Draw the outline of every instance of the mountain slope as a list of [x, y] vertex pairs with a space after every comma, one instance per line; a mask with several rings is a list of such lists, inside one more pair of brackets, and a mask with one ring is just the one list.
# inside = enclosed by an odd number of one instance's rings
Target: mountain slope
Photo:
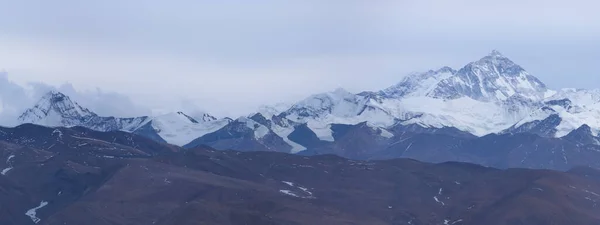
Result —
[[295, 104], [289, 109], [278, 115], [298, 123], [305, 123], [321, 140], [332, 141], [330, 124], [345, 124], [352, 125], [365, 122], [377, 127], [387, 128], [399, 122], [403, 125], [418, 125], [426, 129], [440, 129], [446, 127], [451, 127], [480, 136], [506, 130], [539, 108], [542, 100], [554, 94], [541, 81], [527, 72], [520, 66], [498, 52], [495, 51], [477, 61], [472, 62], [457, 70], [447, 67], [422, 73], [418, 73], [407, 76], [399, 83], [380, 91], [355, 94], [339, 89], [332, 92], [313, 95]]
[[193, 140], [206, 134], [214, 132], [227, 125], [231, 120], [227, 118], [223, 119], [217, 119], [214, 117], [207, 114], [201, 120], [197, 120], [189, 116], [182, 112], [178, 112], [176, 113], [170, 113], [152, 118], [148, 123], [156, 133], [156, 134], [169, 143], [181, 146], [189, 143]]
[[25, 111], [18, 119], [20, 123], [30, 123], [53, 127], [70, 127], [79, 126], [88, 128], [99, 131], [122, 131], [131, 132], [142, 135], [159, 142], [165, 142], [178, 145], [184, 145], [196, 138], [215, 131], [227, 125], [231, 120], [227, 118], [222, 119], [218, 119], [211, 115], [205, 113], [198, 119], [189, 116], [182, 112], [170, 113], [154, 117], [150, 117], [146, 116], [133, 118], [124, 118], [106, 117], [100, 116], [89, 110], [82, 107], [67, 96], [59, 92], [51, 91], [42, 97], [35, 106]]
[[463, 97], [467, 97], [481, 101], [503, 101], [517, 94], [533, 100], [539, 100], [544, 98], [547, 91], [546, 85], [523, 69], [523, 68], [504, 56], [499, 52], [494, 50], [488, 55], [477, 61], [468, 64], [457, 71], [448, 67], [444, 67], [436, 71], [430, 71], [426, 73], [410, 75], [398, 84], [382, 91], [382, 95], [389, 98], [396, 98], [408, 96], [424, 96], [445, 99], [454, 99]]
[[[522, 124], [535, 123], [535, 121], [542, 121], [554, 118], [555, 122], [547, 126], [555, 131], [548, 135], [555, 137], [562, 137], [584, 125], [589, 125], [595, 136], [597, 136], [600, 130], [600, 90], [566, 89], [562, 89], [552, 96], [544, 100], [543, 105], [538, 109], [534, 111], [514, 126], [519, 129]], [[522, 130], [525, 132], [530, 132], [526, 125]]]
[[[308, 157], [271, 152], [234, 152], [197, 148], [184, 151], [175, 146], [154, 143], [147, 139], [137, 139], [136, 144], [146, 143], [157, 146], [156, 155], [132, 155], [128, 157], [96, 154], [107, 148], [122, 149], [135, 146], [101, 141], [107, 138], [126, 140], [130, 133], [120, 132], [101, 133], [82, 128], [62, 128], [61, 132], [65, 145], [47, 150], [0, 142], [0, 166], [12, 169], [0, 177], [0, 222], [7, 225], [60, 224], [119, 225], [249, 224], [453, 224], [457, 225], [478, 224], [502, 225], [515, 224], [545, 225], [596, 224], [600, 221], [600, 210], [595, 204], [600, 198], [600, 171], [580, 167], [568, 172], [520, 169], [499, 170], [471, 164], [450, 162], [433, 164], [404, 159], [380, 161], [356, 161], [330, 155]], [[57, 131], [53, 139], [43, 139], [52, 128], [27, 125], [22, 127], [3, 129], [15, 140], [29, 139], [33, 143], [43, 143], [60, 137]], [[23, 137], [32, 133], [45, 135]]]
[[21, 124], [26, 123], [30, 123], [53, 127], [61, 127], [84, 126], [92, 129], [104, 131], [113, 130], [122, 130], [131, 131], [146, 122], [148, 117], [125, 118], [105, 117], [99, 116], [88, 109], [82, 107], [77, 103], [73, 101], [67, 96], [59, 92], [54, 91], [50, 91], [39, 100], [36, 105], [29, 109], [19, 116], [18, 120]]
[[268, 127], [253, 120], [245, 117], [240, 117], [218, 130], [212, 133], [204, 135], [183, 146], [186, 148], [192, 148], [204, 145], [207, 145], [217, 149], [224, 150], [253, 151], [275, 151], [288, 153], [292, 150], [292, 146], [286, 143], [286, 141], [275, 133]]
[[[388, 131], [388, 136], [395, 136], [407, 131], [414, 133], [447, 133], [452, 136], [468, 137], [472, 135], [481, 137], [492, 133], [533, 133], [547, 138], [562, 137], [588, 122], [594, 136], [598, 135], [600, 127], [593, 118], [598, 118], [595, 106], [600, 100], [593, 91], [576, 91], [562, 90], [558, 92], [548, 89], [545, 84], [505, 56], [494, 50], [488, 55], [457, 70], [448, 67], [407, 76], [400, 83], [380, 91], [354, 94], [343, 89], [312, 95], [290, 106], [281, 104], [273, 107], [262, 107], [259, 113], [252, 114], [246, 118], [263, 125], [282, 139], [292, 148], [291, 154], [304, 150], [315, 151], [337, 145], [343, 146], [347, 143], [338, 143], [333, 126], [340, 125], [357, 125], [365, 122], [368, 127]], [[227, 137], [222, 139], [214, 138], [225, 136], [208, 134], [209, 138], [200, 138], [185, 147], [190, 147], [200, 144], [208, 144], [219, 149], [226, 148], [241, 149], [241, 145], [235, 143], [255, 142], [257, 139]], [[362, 151], [366, 148], [378, 149], [386, 145], [376, 140], [380, 135], [369, 135], [375, 139], [367, 141], [375, 146], [363, 145], [346, 145], [341, 152]], [[252, 138], [251, 132], [259, 132], [251, 128], [246, 136]], [[278, 147], [270, 146], [262, 149], [273, 149]], [[356, 157], [367, 157], [358, 153]], [[281, 151], [286, 152], [288, 148], [284, 147]]]

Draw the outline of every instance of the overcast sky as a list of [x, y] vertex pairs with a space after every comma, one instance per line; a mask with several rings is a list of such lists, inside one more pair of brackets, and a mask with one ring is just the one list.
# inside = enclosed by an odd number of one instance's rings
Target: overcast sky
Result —
[[[351, 91], [376, 90], [397, 83], [406, 73], [437, 68], [446, 65], [457, 68], [488, 54], [493, 49], [497, 49], [553, 88], [569, 87], [600, 88], [600, 75], [596, 69], [600, 59], [600, 3], [592, 0], [505, 0], [501, 1], [469, 0], [361, 0], [218, 0], [139, 0], [135, 1], [119, 0], [86, 1], [74, 0], [30, 0], [18, 1], [0, 0], [0, 66], [8, 75], [0, 75], [0, 87], [11, 87], [0, 91], [4, 109], [12, 108], [16, 111], [25, 104], [29, 104], [39, 91], [55, 87], [70, 93], [77, 99], [90, 101], [81, 104], [104, 114], [133, 115], [148, 113], [152, 110], [205, 110], [221, 116], [234, 116], [248, 113], [262, 104], [298, 100], [314, 93], [327, 91], [342, 87]], [[130, 110], [125, 110], [133, 101], [138, 105]], [[15, 93], [29, 93], [22, 97], [15, 97]]]

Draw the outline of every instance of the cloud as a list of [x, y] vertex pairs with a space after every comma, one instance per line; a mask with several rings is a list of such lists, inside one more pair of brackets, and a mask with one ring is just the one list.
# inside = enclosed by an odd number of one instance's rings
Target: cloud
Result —
[[0, 67], [9, 71], [14, 82], [27, 86], [29, 82], [40, 82], [57, 87], [69, 82], [80, 92], [98, 94], [96, 87], [107, 93], [121, 93], [137, 104], [156, 112], [195, 110], [190, 107], [221, 116], [237, 117], [252, 112], [258, 105], [299, 100], [311, 94], [343, 87], [351, 91], [376, 90], [396, 83], [409, 72], [433, 69], [443, 66], [459, 67], [484, 55], [493, 49], [498, 49], [553, 88], [570, 87], [594, 88], [600, 81], [595, 64], [600, 58], [600, 22], [600, 15], [594, 10], [600, 6], [597, 2], [588, 0], [513, 0], [497, 1], [459, 0], [455, 1], [437, 0], [372, 0], [299, 0], [281, 1], [271, 0], [243, 1], [175, 0], [171, 1], [149, 0], [143, 3], [113, 0], [86, 2], [71, 0], [44, 1], [34, 0], [35, 4], [28, 1], [3, 1], [0, 6]]
[[0, 125], [7, 126], [14, 126], [19, 115], [23, 113], [26, 109], [33, 107], [39, 100], [42, 96], [52, 90], [59, 91], [69, 96], [72, 100], [102, 116], [108, 116], [129, 117], [147, 115], [151, 115], [150, 110], [133, 103], [127, 96], [113, 92], [105, 92], [99, 89], [82, 91], [76, 90], [70, 83], [65, 83], [59, 86], [54, 86], [39, 82], [33, 82], [22, 85], [14, 82], [10, 80], [7, 72], [1, 72], [0, 77]]

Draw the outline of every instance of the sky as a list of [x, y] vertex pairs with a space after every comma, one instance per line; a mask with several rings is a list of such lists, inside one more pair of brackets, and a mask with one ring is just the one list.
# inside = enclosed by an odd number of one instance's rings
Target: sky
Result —
[[20, 110], [31, 106], [44, 91], [58, 89], [101, 115], [130, 116], [154, 114], [171, 111], [205, 111], [220, 116], [237, 116], [250, 113], [261, 105], [296, 101], [316, 93], [330, 91], [340, 87], [355, 92], [381, 89], [399, 82], [408, 73], [448, 66], [458, 68], [497, 49], [551, 87], [600, 88], [600, 75], [595, 67], [600, 60], [600, 3], [592, 0], [511, 0], [497, 1], [463, 0], [448, 1], [444, 0], [326, 0], [219, 0], [135, 0], [80, 1], [76, 0], [32, 0], [18, 1], [0, 0], [0, 71], [0, 99], [2, 103], [0, 116], [17, 115]]

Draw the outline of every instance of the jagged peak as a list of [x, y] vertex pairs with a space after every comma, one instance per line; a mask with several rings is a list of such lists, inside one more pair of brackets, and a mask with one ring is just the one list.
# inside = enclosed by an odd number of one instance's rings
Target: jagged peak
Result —
[[180, 111], [178, 111], [177, 114], [181, 115], [187, 118], [190, 122], [195, 123], [200, 123], [197, 120], [190, 116], [189, 116], [186, 114]]
[[598, 138], [590, 126], [586, 124], [583, 124], [578, 128], [568, 133], [564, 138], [571, 141], [575, 142], [579, 144], [592, 144], [596, 145], [600, 144], [600, 142]]
[[156, 116], [153, 118], [173, 118], [177, 117], [182, 119], [187, 120], [192, 123], [197, 124], [205, 122], [210, 122], [218, 120], [217, 118], [205, 112], [195, 113], [193, 117], [187, 114], [182, 111], [178, 111], [176, 112], [172, 112]]
[[[74, 101], [68, 96], [58, 91], [53, 90], [46, 93], [37, 103], [34, 107], [53, 108], [58, 111], [65, 110], [74, 109], [83, 111], [86, 113], [92, 113], [88, 109], [81, 107], [78, 103]], [[67, 108], [61, 108], [57, 105], [61, 105]]]
[[451, 73], [453, 74], [457, 72], [457, 71], [452, 68], [448, 66], [443, 66], [445, 67], [442, 67], [437, 70], [433, 71], [434, 72], [436, 73], [434, 74], [447, 73]]
[[582, 125], [574, 131], [578, 131], [587, 132], [591, 134], [592, 132], [592, 130], [590, 126], [586, 124], [584, 124]]
[[584, 136], [589, 137], [593, 137], [594, 135], [594, 133], [589, 125], [585, 124], [582, 125], [576, 129], [575, 129], [568, 133], [565, 137], [567, 138], [580, 137]]
[[[468, 64], [464, 67], [459, 70], [459, 73], [463, 72], [463, 73], [474, 68], [491, 69], [497, 69], [496, 73], [497, 72], [504, 75], [517, 75], [525, 71], [521, 66], [517, 64], [513, 61], [496, 50], [493, 50], [492, 52], [476, 61], [472, 62]], [[481, 68], [486, 67], [488, 68]]]
[[351, 95], [352, 93], [343, 88], [339, 87], [340, 88], [336, 88], [334, 91], [330, 92], [330, 93], [338, 95]]
[[201, 117], [200, 119], [204, 122], [209, 122], [213, 121], [218, 120], [218, 118], [208, 113], [204, 112], [205, 113], [199, 113], [201, 114], [200, 117]]
[[40, 101], [49, 100], [52, 102], [57, 102], [65, 100], [71, 101], [69, 97], [61, 92], [60, 91], [52, 90], [50, 91], [49, 91], [45, 94], [44, 94], [40, 100]]
[[50, 95], [52, 96], [56, 95], [57, 96], [67, 96], [65, 95], [61, 92], [56, 90], [51, 90], [47, 92], [46, 95]]
[[86, 108], [82, 107], [77, 103], [73, 101], [66, 95], [56, 90], [52, 90], [43, 95], [39, 101], [31, 108], [28, 109], [19, 116], [18, 121], [25, 123], [36, 123], [53, 114], [51, 121], [44, 121], [42, 125], [47, 125], [51, 126], [62, 125], [61, 118], [76, 121], [82, 120], [85, 118], [89, 118], [97, 115]]
[[463, 97], [469, 97], [476, 100], [500, 102], [508, 100], [513, 96], [521, 95], [525, 98], [533, 100], [538, 100], [543, 99], [548, 91], [545, 84], [535, 77], [526, 72], [523, 68], [512, 61], [497, 50], [492, 50], [492, 52], [476, 61], [470, 62], [457, 71], [447, 66], [436, 70], [432, 70], [422, 73], [413, 73], [405, 77], [397, 84], [379, 92], [383, 96], [387, 98], [397, 98], [407, 96], [426, 96], [435, 98], [452, 99]]
[[488, 55], [488, 57], [501, 58], [506, 58], [501, 52], [495, 49], [491, 51]]

